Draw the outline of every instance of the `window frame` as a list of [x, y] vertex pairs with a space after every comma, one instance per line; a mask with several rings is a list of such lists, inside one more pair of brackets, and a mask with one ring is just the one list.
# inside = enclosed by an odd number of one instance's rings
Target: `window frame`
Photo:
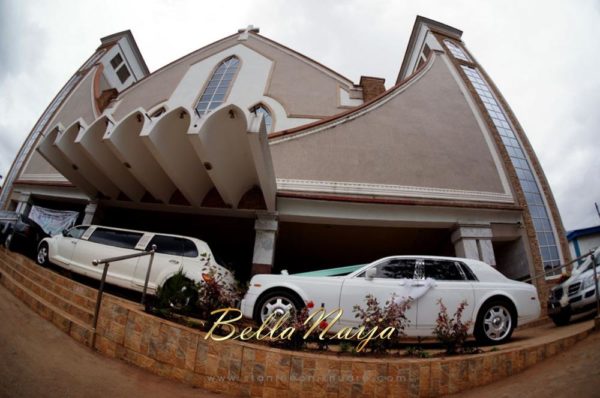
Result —
[[[224, 104], [228, 98], [242, 66], [242, 60], [237, 54], [233, 54], [223, 59], [215, 65], [210, 74], [210, 77], [205, 82], [194, 102], [194, 111], [198, 117], [203, 117], [211, 113], [215, 109]], [[210, 105], [214, 102], [213, 98], [220, 86], [219, 85], [223, 80], [221, 78], [215, 87], [215, 91], [211, 95], [211, 99], [207, 102], [207, 106], [205, 110], [201, 112], [198, 109], [201, 102], [202, 97], [204, 96], [218, 69], [226, 62], [233, 58], [237, 59], [238, 63], [234, 73], [231, 78], [230, 82], [228, 83], [227, 90], [223, 93], [223, 97], [220, 104], [214, 108], [210, 108]]]
[[263, 102], [259, 102], [249, 108], [249, 112], [254, 114], [257, 115], [256, 110], [260, 108], [262, 108], [266, 111], [269, 116], [271, 120], [270, 128], [267, 128], [267, 134], [270, 134], [274, 132], [275, 122], [274, 111], [273, 113], [272, 108], [267, 105]]

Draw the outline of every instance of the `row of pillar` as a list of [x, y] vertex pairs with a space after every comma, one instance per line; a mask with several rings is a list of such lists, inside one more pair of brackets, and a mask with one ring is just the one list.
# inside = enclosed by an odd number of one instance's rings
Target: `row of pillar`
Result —
[[[471, 224], [467, 225], [461, 224], [452, 232], [451, 239], [455, 249], [456, 256], [480, 260], [485, 262], [495, 267], [496, 263], [492, 242], [492, 232], [490, 224]], [[251, 274], [266, 273], [271, 273], [273, 265], [279, 221], [275, 213], [258, 213], [255, 222], [255, 239]], [[16, 212], [20, 214], [26, 214], [30, 207], [30, 193], [21, 193], [17, 200]], [[91, 224], [98, 206], [96, 202], [89, 202], [86, 206], [82, 224]]]

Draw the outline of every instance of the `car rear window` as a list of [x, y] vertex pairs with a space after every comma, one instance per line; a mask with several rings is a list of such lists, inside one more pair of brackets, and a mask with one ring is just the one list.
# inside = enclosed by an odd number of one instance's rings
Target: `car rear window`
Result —
[[115, 230], [104, 228], [96, 228], [88, 240], [91, 242], [129, 249], [134, 249], [137, 243], [144, 234], [141, 233], [126, 231]]
[[188, 257], [197, 257], [198, 253], [196, 246], [191, 240], [183, 238], [163, 235], [155, 235], [150, 241], [146, 247], [147, 251], [155, 244], [157, 248], [155, 252], [164, 254]]

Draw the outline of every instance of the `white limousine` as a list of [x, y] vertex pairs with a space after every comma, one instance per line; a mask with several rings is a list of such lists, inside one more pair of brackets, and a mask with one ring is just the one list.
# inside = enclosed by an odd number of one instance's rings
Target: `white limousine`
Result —
[[[93, 260], [109, 258], [147, 251], [155, 244], [157, 248], [154, 257], [147, 290], [149, 294], [155, 294], [158, 287], [162, 286], [181, 269], [189, 280], [196, 282], [203, 282], [203, 274], [218, 277], [224, 284], [234, 286], [234, 276], [230, 271], [216, 263], [208, 245], [199, 239], [182, 236], [93, 225], [87, 226], [81, 225], [64, 231], [61, 235], [45, 238], [39, 243], [36, 259], [38, 264], [44, 265], [50, 262], [79, 274], [98, 279], [102, 277], [103, 265], [96, 266], [92, 264]], [[143, 291], [149, 260], [149, 255], [111, 263], [108, 270], [106, 281], [111, 284], [138, 291]]]
[[255, 275], [250, 282], [249, 288], [241, 304], [241, 309], [244, 316], [262, 324], [271, 314], [281, 315], [294, 308], [298, 310], [311, 300], [317, 308], [322, 306], [327, 312], [341, 308], [344, 314], [331, 330], [335, 332], [342, 327], [357, 327], [359, 323], [353, 312], [354, 305], [365, 307], [365, 295], [373, 294], [382, 306], [394, 294], [399, 298], [412, 298], [411, 306], [405, 315], [410, 323], [406, 330], [407, 336], [431, 336], [440, 310], [437, 300], [442, 299], [451, 317], [462, 301], [468, 302], [463, 314], [463, 321], [472, 321], [469, 332], [475, 335], [479, 342], [487, 344], [498, 344], [509, 340], [515, 327], [536, 320], [540, 315], [541, 310], [537, 291], [533, 285], [509, 279], [484, 262], [461, 258], [422, 256], [394, 256], [377, 260], [370, 264], [339, 269], [345, 271], [344, 275], [328, 276], [326, 270], [293, 275], [281, 274]]

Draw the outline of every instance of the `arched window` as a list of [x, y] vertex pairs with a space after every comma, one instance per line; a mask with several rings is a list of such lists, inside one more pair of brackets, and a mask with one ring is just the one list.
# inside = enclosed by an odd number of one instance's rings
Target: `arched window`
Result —
[[223, 103], [239, 66], [239, 59], [235, 56], [231, 56], [223, 61], [215, 71], [212, 76], [201, 97], [196, 106], [196, 110], [199, 116], [203, 116]]
[[250, 112], [256, 115], [262, 114], [265, 122], [266, 128], [267, 133], [268, 133], [272, 132], [273, 126], [273, 122], [272, 117], [267, 107], [262, 104], [258, 104], [256, 105], [250, 109]]

